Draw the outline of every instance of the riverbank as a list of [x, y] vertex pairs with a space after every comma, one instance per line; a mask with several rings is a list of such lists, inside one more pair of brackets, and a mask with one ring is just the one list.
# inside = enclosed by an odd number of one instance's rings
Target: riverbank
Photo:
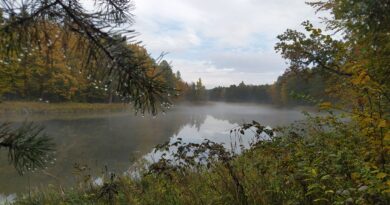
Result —
[[56, 103], [34, 102], [12, 101], [8, 101], [0, 103], [0, 115], [8, 115], [12, 114], [15, 115], [38, 114], [62, 114], [83, 113], [106, 112], [115, 112], [128, 111], [131, 109], [129, 105], [121, 103], [108, 104], [100, 103]]

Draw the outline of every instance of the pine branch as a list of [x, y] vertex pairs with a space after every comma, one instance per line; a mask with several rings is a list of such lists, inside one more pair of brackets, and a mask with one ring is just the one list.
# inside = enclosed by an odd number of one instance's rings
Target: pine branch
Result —
[[10, 123], [4, 123], [0, 125], [0, 149], [3, 148], [8, 150], [8, 157], [9, 163], [13, 165], [22, 176], [26, 171], [31, 171], [37, 169], [43, 168], [46, 166], [47, 162], [51, 160], [52, 156], [51, 155], [54, 149], [54, 145], [49, 137], [42, 133], [43, 129], [42, 127], [36, 126], [31, 123], [24, 123], [21, 127], [17, 128], [12, 128]]

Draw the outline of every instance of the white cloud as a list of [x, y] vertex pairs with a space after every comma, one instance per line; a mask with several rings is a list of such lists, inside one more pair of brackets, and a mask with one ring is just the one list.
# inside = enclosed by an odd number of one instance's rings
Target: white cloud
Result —
[[243, 72], [249, 72], [253, 71], [260, 72], [271, 72], [277, 70], [281, 67], [284, 67], [284, 61], [279, 54], [277, 54], [273, 51], [224, 51], [210, 54], [209, 57], [212, 62], [214, 62], [217, 67], [232, 67]]
[[[134, 12], [136, 16], [135, 28], [141, 35], [137, 38], [143, 41], [149, 51], [156, 55], [163, 51], [169, 52], [168, 60], [173, 60], [174, 68], [180, 70], [185, 80], [191, 81], [201, 77], [208, 87], [219, 85], [226, 85], [244, 80], [255, 84], [270, 83], [276, 80], [277, 76], [286, 68], [282, 59], [272, 50], [276, 40], [276, 35], [280, 34], [288, 28], [300, 28], [300, 23], [307, 19], [317, 22], [313, 9], [306, 5], [304, 0], [190, 0], [135, 0], [136, 8]], [[206, 72], [208, 68], [210, 72]]]
[[135, 12], [136, 18], [136, 26], [140, 32], [144, 33], [142, 29], [160, 33], [167, 28], [163, 28], [171, 23], [184, 25], [183, 32], [189, 29], [193, 30], [206, 37], [212, 38], [221, 43], [236, 46], [244, 46], [252, 40], [253, 35], [260, 33], [271, 39], [289, 27], [297, 28], [301, 22], [307, 19], [315, 20], [313, 9], [306, 5], [304, 0], [228, 0], [160, 0], [135, 0], [136, 6]]
[[165, 33], [161, 33], [157, 35], [152, 32], [139, 32], [141, 33], [139, 37], [148, 49], [150, 51], [153, 53], [158, 53], [163, 51], [166, 52], [174, 53], [186, 51], [186, 50], [200, 45], [201, 39], [197, 36], [193, 30], [187, 29], [183, 31], [166, 31]]

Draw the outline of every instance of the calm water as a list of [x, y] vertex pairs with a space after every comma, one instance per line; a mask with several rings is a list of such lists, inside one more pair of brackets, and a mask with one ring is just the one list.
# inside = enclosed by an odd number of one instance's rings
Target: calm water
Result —
[[[156, 118], [136, 116], [130, 113], [90, 115], [79, 116], [75, 115], [69, 116], [23, 116], [28, 119], [46, 127], [45, 132], [54, 139], [56, 146], [56, 160], [54, 164], [50, 164], [44, 172], [29, 173], [24, 176], [19, 176], [12, 167], [8, 165], [5, 151], [0, 151], [0, 200], [10, 194], [26, 192], [35, 187], [43, 188], [51, 184], [57, 187], [73, 184], [76, 180], [74, 169], [75, 163], [90, 168], [92, 174], [98, 176], [106, 166], [111, 171], [122, 173], [126, 171], [134, 160], [144, 156], [149, 156], [155, 145], [179, 137], [188, 142], [200, 142], [204, 139], [209, 139], [213, 141], [229, 144], [231, 140], [229, 133], [230, 129], [237, 127], [241, 123], [255, 120], [269, 126], [284, 125], [304, 117], [300, 109], [278, 109], [268, 106], [256, 105], [215, 103], [205, 106], [191, 106], [185, 105], [177, 106], [165, 115], [160, 115]], [[15, 120], [20, 121], [22, 117], [2, 117], [1, 121], [8, 120]]]

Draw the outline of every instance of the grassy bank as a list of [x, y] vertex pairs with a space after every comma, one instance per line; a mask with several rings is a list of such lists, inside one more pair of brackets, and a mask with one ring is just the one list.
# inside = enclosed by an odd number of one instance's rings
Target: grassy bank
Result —
[[0, 103], [0, 114], [14, 114], [18, 115], [35, 114], [62, 114], [81, 113], [104, 112], [116, 112], [121, 111], [130, 110], [130, 106], [125, 104], [118, 103], [114, 104], [84, 103], [55, 103], [33, 102], [23, 102], [17, 101], [15, 102], [4, 102]]
[[[301, 123], [285, 128], [273, 131], [267, 130], [258, 123], [248, 124], [232, 133], [265, 131], [271, 134], [277, 132], [277, 136], [269, 140], [255, 143], [241, 155], [234, 155], [219, 145], [208, 142], [200, 144], [185, 144], [179, 141], [177, 154], [150, 165], [148, 169], [144, 169], [144, 164], [134, 165], [134, 169], [139, 173], [139, 177], [132, 177], [108, 173], [103, 176], [104, 183], [99, 185], [94, 184], [94, 180], [84, 171], [76, 172], [81, 179], [79, 185], [71, 189], [65, 189], [52, 187], [45, 191], [37, 191], [30, 196], [20, 197], [16, 203], [20, 205], [35, 204], [184, 204], [288, 204], [390, 204], [390, 188], [389, 163], [372, 160], [376, 153], [368, 150], [366, 145], [368, 140], [353, 123], [346, 123], [334, 117], [315, 117]], [[202, 164], [193, 159], [203, 157]], [[162, 145], [161, 150], [168, 148]]]

